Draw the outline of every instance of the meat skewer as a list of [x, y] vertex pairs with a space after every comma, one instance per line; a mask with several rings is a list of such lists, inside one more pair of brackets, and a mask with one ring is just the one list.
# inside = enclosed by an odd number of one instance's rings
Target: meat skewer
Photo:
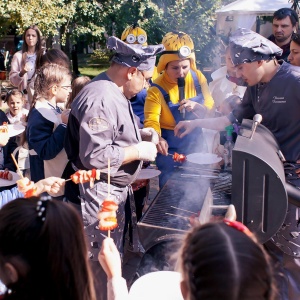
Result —
[[11, 173], [10, 174], [9, 170], [5, 169], [7, 170], [1, 171], [0, 172], [0, 178], [3, 179], [10, 181], [12, 181], [13, 177]]
[[72, 180], [75, 184], [81, 183], [90, 182], [90, 188], [93, 188], [94, 186], [94, 182], [97, 178], [98, 181], [100, 178], [100, 170], [94, 169], [90, 170], [79, 170], [77, 171], [72, 175], [69, 177], [71, 178], [64, 181], [68, 181]]
[[19, 191], [24, 194], [24, 198], [29, 198], [33, 196], [37, 196], [37, 190], [35, 186], [33, 181], [31, 181], [26, 177], [24, 177], [16, 181], [18, 188]]
[[118, 210], [118, 206], [115, 202], [115, 201], [111, 200], [110, 189], [110, 159], [108, 159], [108, 192], [107, 199], [105, 199], [101, 206], [101, 208], [98, 214], [99, 222], [99, 229], [102, 230], [107, 230], [108, 232], [108, 237], [110, 237], [110, 231], [114, 229], [118, 226], [117, 221], [116, 211]]
[[3, 122], [3, 124], [4, 125], [0, 126], [0, 132], [5, 133], [9, 132], [8, 131], [8, 123], [7, 122]]
[[173, 155], [168, 153], [168, 155], [172, 156], [172, 157], [174, 161], [175, 162], [182, 163], [186, 161], [186, 156], [184, 154], [180, 154], [176, 152], [175, 151]]
[[35, 186], [34, 187], [34, 182], [30, 181], [27, 177], [24, 177], [13, 154], [11, 154], [11, 156], [15, 165], [17, 169], [17, 172], [21, 178], [22, 179], [17, 180], [16, 182], [18, 186], [19, 191], [23, 193], [25, 198], [27, 198], [38, 195], [36, 193], [37, 190]]

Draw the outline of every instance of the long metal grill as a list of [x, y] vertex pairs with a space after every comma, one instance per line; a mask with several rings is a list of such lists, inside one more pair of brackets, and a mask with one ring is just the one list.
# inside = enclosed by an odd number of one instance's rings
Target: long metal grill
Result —
[[204, 212], [210, 219], [211, 215], [224, 216], [226, 210], [224, 207], [230, 204], [231, 180], [231, 175], [228, 173], [216, 173], [211, 180], [199, 172], [189, 173], [181, 171], [175, 173], [167, 182], [158, 194], [138, 224], [139, 234], [144, 247], [146, 250], [159, 241], [172, 237], [174, 235], [182, 234], [190, 228], [194, 218], [199, 218]]

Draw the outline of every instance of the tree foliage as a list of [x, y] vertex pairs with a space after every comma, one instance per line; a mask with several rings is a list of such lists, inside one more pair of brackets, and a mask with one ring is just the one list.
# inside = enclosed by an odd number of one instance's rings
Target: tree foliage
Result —
[[215, 18], [215, 10], [231, 0], [135, 0], [30, 0], [0, 0], [0, 31], [11, 25], [17, 28], [18, 33], [22, 33], [26, 27], [32, 24], [37, 24], [45, 37], [57, 35], [60, 31], [60, 43], [64, 46], [66, 39], [76, 41], [79, 37], [84, 36], [84, 41], [89, 44], [96, 41], [104, 49], [107, 35], [115, 35], [120, 37], [126, 27], [135, 23], [147, 31], [149, 44], [159, 44], [166, 33], [170, 31], [183, 31], [189, 34], [194, 41], [198, 65], [204, 66], [211, 65], [217, 38], [214, 34]]
[[203, 67], [212, 67], [213, 59], [214, 58], [218, 42], [218, 39], [215, 34], [215, 12], [221, 5], [221, 1], [217, 0], [166, 0], [168, 1], [158, 0], [156, 2], [164, 11], [164, 17], [157, 26], [161, 27], [165, 33], [172, 31], [184, 31], [192, 37], [196, 52], [197, 64]]
[[157, 44], [163, 34], [159, 27], [157, 29], [157, 23], [161, 19], [163, 15], [163, 11], [155, 4], [149, 0], [116, 0], [114, 1], [101, 1], [101, 5], [103, 25], [108, 35], [114, 35], [120, 37], [122, 33], [125, 28], [136, 23], [146, 31], [148, 36], [148, 42]]
[[60, 42], [64, 44], [66, 35], [71, 32], [73, 36], [79, 35], [85, 33], [87, 34], [92, 32], [92, 36], [100, 36], [103, 29], [101, 26], [100, 10], [97, 1], [93, 0], [85, 1], [87, 0], [1, 0], [0, 5], [0, 19], [4, 21], [2, 28], [2, 33], [5, 26], [11, 25], [17, 27], [17, 32], [21, 34], [25, 28], [33, 24], [38, 25], [45, 37], [54, 36], [58, 34], [60, 29], [62, 29], [61, 35], [62, 39]]

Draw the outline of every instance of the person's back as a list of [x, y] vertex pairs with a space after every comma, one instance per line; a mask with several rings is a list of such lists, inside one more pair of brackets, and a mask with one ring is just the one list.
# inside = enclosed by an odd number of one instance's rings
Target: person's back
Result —
[[87, 259], [87, 249], [83, 233], [83, 225], [77, 211], [65, 203], [53, 200], [34, 198], [25, 199], [20, 198], [6, 204], [0, 211], [0, 253], [1, 269], [0, 278], [10, 291], [4, 295], [4, 299], [14, 299], [75, 300], [91, 300], [95, 299], [93, 283]]
[[275, 290], [272, 269], [268, 256], [262, 246], [258, 244], [248, 229], [242, 223], [227, 220], [228, 225], [223, 222], [215, 223], [209, 223], [193, 228], [185, 237], [180, 253], [180, 269], [183, 279], [181, 287], [184, 299], [188, 300], [205, 299], [240, 300], [254, 299], [257, 300], [269, 300], [274, 299]]

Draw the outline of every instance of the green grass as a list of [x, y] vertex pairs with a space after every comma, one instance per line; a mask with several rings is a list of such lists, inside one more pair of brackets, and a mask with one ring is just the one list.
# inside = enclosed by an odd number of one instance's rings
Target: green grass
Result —
[[80, 67], [78, 68], [82, 76], [89, 76], [91, 79], [98, 75], [100, 73], [106, 70], [108, 68], [106, 67], [101, 66], [97, 67], [93, 67], [87, 66], [89, 67]]

